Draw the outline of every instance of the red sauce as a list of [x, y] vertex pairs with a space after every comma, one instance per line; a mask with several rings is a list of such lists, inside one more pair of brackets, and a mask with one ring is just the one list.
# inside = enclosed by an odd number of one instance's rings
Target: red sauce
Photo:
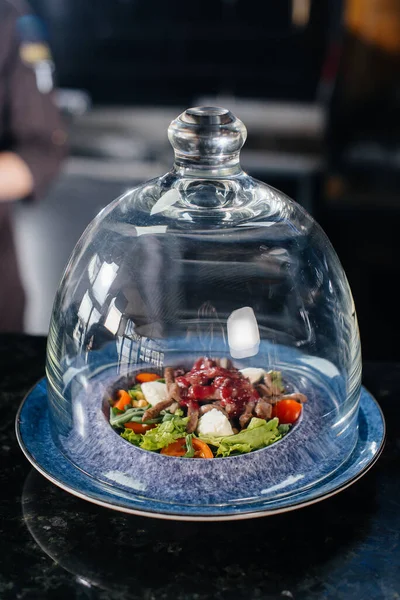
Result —
[[258, 399], [259, 395], [247, 378], [242, 375], [238, 369], [234, 368], [224, 368], [219, 366], [211, 359], [204, 357], [197, 360], [190, 371], [176, 378], [176, 381], [180, 387], [181, 399], [181, 404], [186, 406], [190, 403], [219, 401], [221, 406], [225, 407], [230, 416], [234, 417], [242, 413], [247, 402]]
[[201, 401], [211, 397], [215, 393], [215, 389], [213, 385], [202, 385], [196, 384], [189, 387], [188, 392], [188, 396], [189, 398]]

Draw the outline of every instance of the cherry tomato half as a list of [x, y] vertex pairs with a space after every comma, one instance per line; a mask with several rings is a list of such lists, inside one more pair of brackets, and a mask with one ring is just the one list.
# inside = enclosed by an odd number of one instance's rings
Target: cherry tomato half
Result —
[[302, 409], [302, 405], [294, 400], [288, 399], [284, 399], [277, 402], [277, 404], [273, 407], [272, 412], [272, 417], [277, 417], [280, 424], [292, 424], [297, 421], [300, 416]]
[[[161, 450], [161, 454], [170, 456], [181, 457], [185, 455], [187, 451], [185, 438], [180, 438]], [[204, 442], [196, 438], [193, 438], [192, 441], [193, 448], [195, 452], [194, 458], [213, 458], [213, 454], [209, 446]]]
[[132, 430], [136, 433], [141, 434], [143, 434], [147, 431], [155, 427], [157, 425], [155, 424], [145, 424], [134, 422], [128, 422], [124, 424], [124, 427]]

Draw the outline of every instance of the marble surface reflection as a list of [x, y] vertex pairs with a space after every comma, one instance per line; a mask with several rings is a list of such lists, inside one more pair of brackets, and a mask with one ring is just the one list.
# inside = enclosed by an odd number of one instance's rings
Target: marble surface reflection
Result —
[[[74, 576], [76, 585], [92, 590], [89, 598], [197, 598], [236, 598], [240, 599], [273, 598], [321, 598], [320, 587], [354, 585], [354, 576], [349, 572], [347, 580], [337, 581], [340, 565], [350, 560], [356, 546], [365, 545], [370, 517], [374, 510], [374, 495], [371, 491], [373, 473], [366, 477], [366, 481], [321, 505], [272, 518], [224, 523], [181, 523], [131, 516], [98, 507], [66, 494], [32, 470], [25, 481], [22, 498], [23, 517], [30, 534], [43, 552], [64, 569]], [[343, 518], [344, 509], [351, 507], [353, 525], [351, 529]], [[364, 496], [364, 508], [361, 512], [356, 509], [360, 495]], [[299, 585], [303, 588], [301, 595], [294, 594]]]

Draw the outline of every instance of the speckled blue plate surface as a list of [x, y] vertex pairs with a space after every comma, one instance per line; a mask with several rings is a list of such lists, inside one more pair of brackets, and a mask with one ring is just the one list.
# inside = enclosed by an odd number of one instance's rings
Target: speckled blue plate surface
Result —
[[377, 403], [365, 388], [362, 389], [358, 419], [358, 435], [356, 445], [348, 460], [338, 467], [333, 474], [322, 480], [318, 477], [305, 488], [303, 480], [294, 478], [290, 483], [290, 492], [282, 495], [277, 494], [271, 498], [271, 485], [268, 489], [268, 499], [258, 490], [247, 490], [251, 501], [244, 500], [237, 502], [204, 505], [176, 504], [143, 497], [139, 491], [118, 488], [93, 478], [74, 466], [60, 451], [54, 443], [50, 430], [49, 415], [47, 401], [46, 382], [43, 378], [31, 391], [24, 400], [17, 415], [16, 422], [17, 439], [26, 457], [38, 471], [55, 484], [73, 494], [94, 503], [124, 512], [159, 518], [187, 520], [224, 520], [249, 518], [289, 511], [322, 500], [340, 491], [357, 480], [375, 463], [383, 448], [385, 436], [384, 418]]

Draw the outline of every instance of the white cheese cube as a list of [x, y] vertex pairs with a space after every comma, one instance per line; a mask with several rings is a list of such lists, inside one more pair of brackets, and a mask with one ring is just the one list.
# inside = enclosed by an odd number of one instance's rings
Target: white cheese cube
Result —
[[208, 435], [220, 437], [230, 436], [234, 433], [228, 418], [220, 411], [216, 409], [212, 409], [201, 417], [198, 424], [197, 433], [204, 436]]
[[167, 388], [165, 383], [157, 381], [153, 381], [151, 382], [146, 382], [141, 384], [142, 392], [147, 402], [153, 406], [166, 399], [167, 397]]
[[260, 368], [256, 368], [248, 367], [250, 368], [245, 368], [239, 371], [245, 376], [243, 377], [245, 377], [249, 379], [251, 384], [255, 384], [255, 383], [259, 382], [266, 373], [266, 371]]

